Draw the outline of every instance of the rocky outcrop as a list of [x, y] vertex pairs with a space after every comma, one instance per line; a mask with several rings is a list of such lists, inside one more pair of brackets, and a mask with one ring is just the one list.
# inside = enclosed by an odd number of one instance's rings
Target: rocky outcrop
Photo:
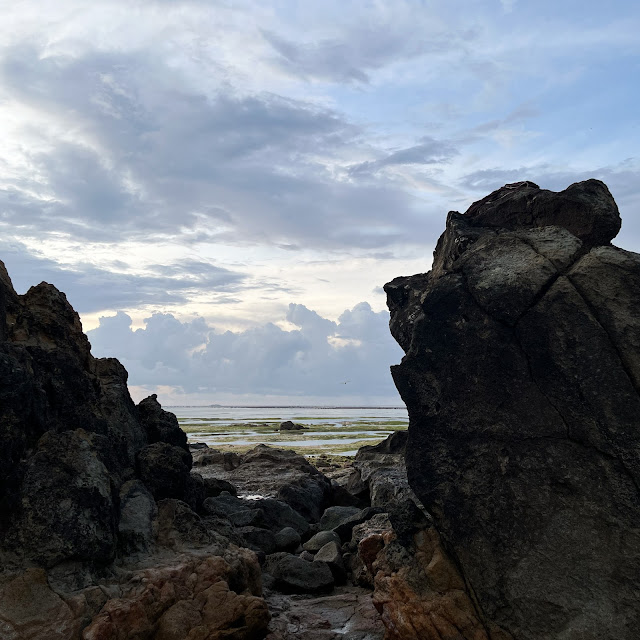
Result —
[[361, 447], [356, 454], [352, 467], [351, 475], [347, 478], [346, 489], [350, 492], [362, 498], [366, 498], [369, 504], [375, 507], [385, 508], [392, 504], [414, 499], [414, 495], [408, 485], [404, 459], [407, 436], [407, 431], [396, 431], [380, 443]]
[[5, 566], [29, 560], [46, 568], [66, 560], [108, 562], [114, 558], [117, 548], [120, 488], [128, 481], [141, 477], [153, 494], [167, 479], [165, 471], [156, 469], [153, 474], [147, 473], [152, 456], [145, 454], [155, 447], [175, 449], [181, 461], [170, 479], [178, 498], [188, 481], [191, 462], [184, 433], [180, 430], [174, 416], [162, 410], [154, 395], [135, 407], [127, 390], [127, 373], [115, 359], [94, 359], [78, 317], [62, 293], [49, 284], [43, 282], [20, 297], [15, 292], [3, 264], [0, 269], [0, 414], [0, 549]]
[[450, 554], [489, 637], [521, 640], [590, 638], [629, 640], [636, 637], [640, 619], [637, 595], [640, 589], [640, 296], [640, 256], [609, 245], [621, 225], [617, 208], [605, 185], [593, 179], [554, 194], [528, 182], [505, 186], [469, 208], [466, 214], [450, 212], [429, 273], [395, 279], [386, 285], [392, 333], [406, 353], [401, 364], [392, 368], [393, 378], [408, 408], [410, 421], [406, 460], [410, 485], [432, 516], [444, 549]]
[[210, 476], [230, 482], [237, 487], [241, 487], [241, 493], [245, 495], [256, 495], [268, 498], [275, 498], [287, 504], [307, 520], [314, 522], [318, 521], [332, 500], [332, 487], [329, 479], [301, 455], [291, 450], [279, 449], [261, 444], [240, 456], [205, 449], [195, 453], [195, 462], [206, 484]]
[[238, 640], [264, 637], [270, 616], [262, 596], [261, 574], [256, 554], [232, 543], [221, 531], [242, 542], [230, 523], [195, 513], [208, 495], [222, 488], [191, 473], [192, 459], [185, 436], [173, 415], [163, 410], [153, 395], [135, 406], [127, 390], [127, 373], [117, 360], [93, 358], [78, 316], [56, 288], [44, 282], [17, 296], [4, 267], [0, 262], [0, 637], [12, 640], [102, 640], [121, 638], [166, 640], [234, 638]]

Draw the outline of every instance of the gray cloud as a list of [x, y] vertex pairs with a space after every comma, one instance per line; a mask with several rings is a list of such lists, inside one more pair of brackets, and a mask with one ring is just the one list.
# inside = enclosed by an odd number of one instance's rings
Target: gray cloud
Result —
[[238, 332], [218, 332], [201, 319], [183, 322], [168, 314], [157, 313], [148, 318], [144, 329], [131, 330], [131, 320], [124, 312], [100, 319], [100, 327], [88, 332], [95, 356], [118, 356], [130, 373], [130, 385], [152, 387], [159, 385], [170, 385], [188, 393], [258, 393], [281, 396], [306, 396], [327, 397], [359, 395], [388, 398], [397, 396], [388, 367], [399, 360], [401, 352], [389, 334], [387, 312], [373, 312], [367, 303], [363, 302], [344, 312], [336, 323], [299, 304], [290, 304], [286, 319], [297, 326], [297, 330], [285, 331], [271, 323]]
[[206, 293], [220, 303], [236, 301], [227, 294], [243, 288], [247, 277], [243, 274], [225, 269], [204, 261], [186, 260], [170, 265], [149, 265], [147, 275], [142, 275], [118, 272], [110, 269], [117, 261], [102, 268], [89, 264], [75, 264], [73, 269], [64, 267], [52, 260], [32, 255], [22, 243], [2, 241], [0, 245], [0, 257], [5, 263], [17, 291], [22, 294], [30, 287], [42, 281], [50, 282], [65, 293], [71, 304], [80, 314], [112, 309], [188, 303], [196, 295]]
[[[239, 97], [231, 93], [205, 97], [186, 88], [169, 68], [145, 55], [95, 54], [79, 58], [42, 58], [36, 48], [23, 46], [8, 53], [0, 67], [1, 80], [14, 97], [61, 123], [72, 121], [79, 134], [74, 141], [32, 131], [50, 151], [30, 151], [28, 159], [35, 169], [18, 181], [6, 179], [0, 183], [0, 202], [4, 223], [41, 232], [63, 231], [77, 238], [117, 242], [125, 238], [151, 239], [163, 236], [194, 241], [250, 242], [318, 248], [381, 247], [413, 237], [411, 225], [425, 226], [426, 217], [417, 215], [412, 197], [391, 181], [343, 180], [327, 169], [326, 160], [359, 144], [360, 131], [330, 110], [268, 94]], [[425, 139], [418, 147], [391, 155], [385, 162], [436, 162], [435, 155], [450, 153], [443, 145]]]
[[437, 140], [428, 136], [424, 136], [417, 145], [395, 151], [377, 160], [358, 164], [349, 168], [349, 174], [355, 176], [362, 174], [373, 173], [385, 167], [397, 165], [433, 165], [446, 163], [459, 154], [459, 150], [450, 142]]
[[[275, 53], [274, 64], [291, 75], [306, 79], [317, 79], [338, 83], [369, 83], [371, 72], [394, 63], [428, 54], [439, 54], [459, 50], [465, 43], [474, 38], [473, 32], [467, 30], [455, 33], [447, 30], [434, 31], [431, 26], [409, 21], [406, 16], [389, 14], [375, 15], [375, 11], [370, 11], [368, 24], [360, 22], [343, 28], [338, 37], [298, 43], [269, 30], [262, 30], [263, 37], [272, 46]], [[410, 15], [417, 16], [412, 10]]]

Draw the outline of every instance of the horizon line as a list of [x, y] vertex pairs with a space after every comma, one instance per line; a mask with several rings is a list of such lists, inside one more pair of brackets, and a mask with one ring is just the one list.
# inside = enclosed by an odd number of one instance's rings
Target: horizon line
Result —
[[168, 405], [162, 405], [168, 408], [249, 408], [262, 409], [271, 408], [278, 409], [287, 408], [291, 409], [300, 408], [335, 409], [406, 409], [406, 406], [392, 406], [370, 405], [365, 406], [343, 405], [223, 405], [219, 404], [197, 405]]

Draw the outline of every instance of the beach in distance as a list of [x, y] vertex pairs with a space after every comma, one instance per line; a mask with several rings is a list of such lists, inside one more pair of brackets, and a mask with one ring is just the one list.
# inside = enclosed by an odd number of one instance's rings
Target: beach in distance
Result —
[[[175, 413], [181, 427], [187, 434], [190, 445], [197, 442], [205, 443], [210, 447], [223, 450], [245, 451], [260, 443], [283, 448], [290, 448], [308, 457], [321, 454], [347, 456], [354, 455], [361, 446], [377, 444], [392, 432], [408, 428], [408, 415], [405, 407], [305, 407], [177, 406], [166, 406], [167, 410]], [[280, 430], [281, 422], [290, 421], [305, 429]]]

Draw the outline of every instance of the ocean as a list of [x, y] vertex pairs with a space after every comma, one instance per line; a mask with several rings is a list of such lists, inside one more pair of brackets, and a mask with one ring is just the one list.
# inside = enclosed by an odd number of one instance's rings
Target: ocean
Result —
[[[302, 454], [311, 456], [325, 454], [345, 456], [355, 455], [359, 447], [378, 443], [394, 431], [408, 428], [408, 415], [405, 407], [284, 407], [174, 406], [165, 408], [175, 414], [190, 443], [202, 442], [213, 448], [225, 450], [245, 451], [260, 443], [285, 448], [291, 448]], [[289, 431], [280, 431], [279, 426], [282, 421], [290, 421], [303, 426], [305, 430]]]

